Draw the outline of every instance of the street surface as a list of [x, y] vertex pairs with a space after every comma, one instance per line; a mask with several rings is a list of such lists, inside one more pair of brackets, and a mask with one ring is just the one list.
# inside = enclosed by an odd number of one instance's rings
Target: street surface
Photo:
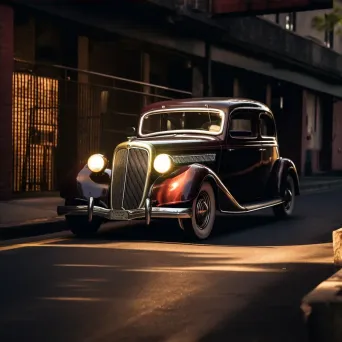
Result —
[[4, 241], [0, 247], [0, 341], [69, 342], [114, 342], [118, 341], [167, 342], [214, 342], [218, 341], [279, 342], [306, 342], [304, 327], [300, 309], [301, 298], [318, 284], [335, 272], [332, 261], [331, 231], [342, 226], [342, 189], [329, 192], [318, 193], [297, 197], [296, 217], [287, 221], [275, 221], [270, 210], [247, 217], [219, 219], [219, 232], [207, 242], [198, 244], [185, 243], [182, 234], [175, 225], [168, 225], [161, 221], [148, 228], [132, 224], [125, 228], [104, 228], [98, 238], [91, 240], [72, 239], [68, 233], [59, 233], [49, 237], [44, 236], [27, 239]]

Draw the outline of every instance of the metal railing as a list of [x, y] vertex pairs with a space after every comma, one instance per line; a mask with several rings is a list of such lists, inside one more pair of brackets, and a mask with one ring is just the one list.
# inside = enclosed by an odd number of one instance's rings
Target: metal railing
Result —
[[13, 129], [12, 133], [13, 141], [13, 192], [33, 192], [58, 190], [58, 185], [67, 171], [77, 163], [79, 165], [85, 163], [90, 154], [100, 151], [107, 154], [111, 157], [115, 146], [126, 139], [126, 128], [137, 124], [138, 117], [143, 106], [158, 101], [178, 98], [191, 97], [191, 92], [105, 74], [55, 65], [38, 64], [15, 59], [15, 70], [13, 74]]

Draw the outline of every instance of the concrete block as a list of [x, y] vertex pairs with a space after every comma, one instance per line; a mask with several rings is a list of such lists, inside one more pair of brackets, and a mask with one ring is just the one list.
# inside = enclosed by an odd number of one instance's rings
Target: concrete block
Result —
[[304, 313], [306, 322], [309, 342], [342, 342], [342, 269], [330, 278], [320, 284], [311, 292], [303, 298], [301, 308]]
[[334, 263], [337, 267], [338, 266], [342, 267], [342, 228], [341, 228], [334, 231], [333, 232], [333, 247], [334, 259]]

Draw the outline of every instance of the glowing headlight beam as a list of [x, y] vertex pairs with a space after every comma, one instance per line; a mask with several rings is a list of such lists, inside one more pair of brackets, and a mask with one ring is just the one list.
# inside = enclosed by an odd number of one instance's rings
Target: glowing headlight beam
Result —
[[170, 156], [166, 154], [161, 154], [157, 155], [154, 161], [154, 168], [157, 172], [162, 174], [167, 172], [171, 169], [172, 165], [172, 161]]
[[89, 169], [93, 172], [97, 173], [103, 171], [106, 166], [107, 160], [106, 162], [106, 158], [103, 155], [99, 154], [95, 154], [91, 156], [90, 156], [87, 163]]

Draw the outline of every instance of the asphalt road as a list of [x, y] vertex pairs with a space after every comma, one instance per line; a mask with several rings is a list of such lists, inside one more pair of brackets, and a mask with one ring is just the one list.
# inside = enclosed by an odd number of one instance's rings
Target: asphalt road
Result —
[[150, 229], [135, 225], [113, 229], [105, 227], [97, 239], [89, 240], [77, 240], [62, 232], [51, 236], [4, 242], [0, 246], [0, 341], [73, 342], [159, 341], [164, 342], [198, 341], [203, 342], [229, 341], [268, 342], [305, 342], [305, 331], [300, 309], [300, 300], [305, 294], [335, 271], [332, 265], [331, 231], [342, 226], [342, 190], [328, 192], [308, 195], [298, 198], [295, 218], [287, 221], [275, 221], [270, 210], [256, 215], [231, 219], [218, 219], [218, 233], [207, 242], [196, 245], [183, 242], [181, 231], [175, 226], [156, 221]]

